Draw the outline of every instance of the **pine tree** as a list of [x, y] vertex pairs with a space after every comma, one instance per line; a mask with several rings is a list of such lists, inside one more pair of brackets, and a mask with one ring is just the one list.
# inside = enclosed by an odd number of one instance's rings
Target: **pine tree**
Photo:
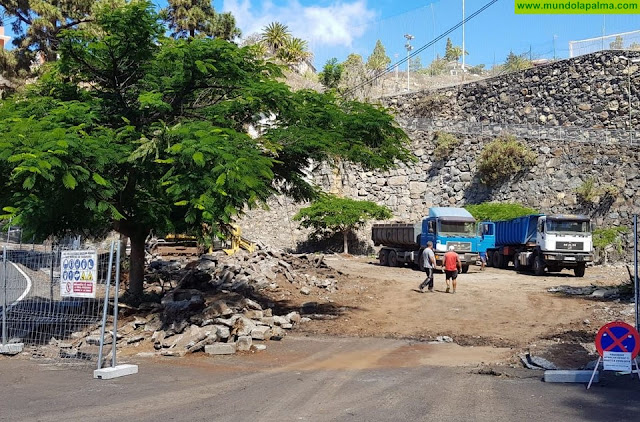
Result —
[[390, 63], [391, 63], [391, 59], [386, 55], [385, 49], [383, 45], [380, 40], [377, 40], [376, 44], [372, 53], [368, 58], [366, 65], [366, 67], [374, 72], [374, 74], [378, 74], [385, 70]]

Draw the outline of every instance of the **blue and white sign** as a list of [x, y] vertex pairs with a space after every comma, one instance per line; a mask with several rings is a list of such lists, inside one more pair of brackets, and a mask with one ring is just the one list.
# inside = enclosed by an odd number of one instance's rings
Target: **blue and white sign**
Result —
[[61, 251], [62, 270], [61, 283], [61, 297], [73, 297], [96, 298], [97, 266], [97, 252], [93, 250], [71, 250], [71, 251]]

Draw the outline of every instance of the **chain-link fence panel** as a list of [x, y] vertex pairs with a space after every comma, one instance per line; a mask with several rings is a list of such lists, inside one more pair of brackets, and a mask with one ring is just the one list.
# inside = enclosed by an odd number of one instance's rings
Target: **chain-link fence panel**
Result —
[[[2, 343], [21, 343], [36, 356], [62, 361], [80, 361], [96, 363], [99, 353], [100, 326], [105, 299], [105, 293], [109, 270], [109, 250], [85, 249], [77, 239], [73, 242], [61, 244], [47, 251], [11, 249], [5, 245], [0, 271], [0, 305], [2, 310], [3, 334]], [[82, 251], [90, 259], [76, 259], [70, 262], [68, 252], [71, 248]], [[95, 262], [93, 256], [89, 251], [95, 251]]]

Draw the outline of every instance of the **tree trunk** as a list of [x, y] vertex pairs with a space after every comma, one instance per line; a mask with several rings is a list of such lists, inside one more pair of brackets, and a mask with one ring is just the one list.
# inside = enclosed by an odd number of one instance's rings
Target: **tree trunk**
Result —
[[344, 230], [343, 233], [343, 252], [345, 255], [348, 254], [348, 235], [349, 231], [348, 230]]
[[130, 259], [129, 282], [128, 292], [134, 297], [138, 297], [142, 296], [143, 290], [145, 259], [145, 247], [146, 235], [138, 233], [130, 237], [131, 245]]

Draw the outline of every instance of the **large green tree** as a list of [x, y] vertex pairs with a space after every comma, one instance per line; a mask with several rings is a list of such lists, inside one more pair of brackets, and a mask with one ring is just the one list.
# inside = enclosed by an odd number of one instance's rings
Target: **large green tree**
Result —
[[320, 82], [325, 88], [330, 89], [336, 89], [341, 78], [342, 72], [342, 64], [338, 63], [337, 58], [334, 57], [326, 62], [324, 66], [322, 71], [318, 74]]
[[[212, 38], [173, 39], [165, 37], [165, 30], [149, 2], [136, 1], [117, 8], [107, 6], [97, 9], [93, 28], [63, 31], [59, 58], [36, 84], [4, 101], [0, 107], [0, 199], [5, 215], [38, 236], [83, 231], [88, 234], [101, 234], [113, 228], [132, 239], [129, 291], [136, 296], [142, 293], [145, 239], [151, 230], [191, 231], [206, 239], [215, 234], [216, 227], [231, 222], [246, 207], [261, 204], [276, 190], [300, 198], [313, 198], [318, 189], [307, 181], [305, 170], [311, 162], [345, 160], [360, 164], [364, 169], [391, 168], [395, 160], [408, 161], [412, 157], [407, 148], [408, 138], [385, 110], [372, 105], [342, 100], [331, 94], [303, 90], [294, 92], [276, 79], [282, 75], [280, 67], [258, 59], [254, 50]], [[246, 134], [247, 125], [259, 125], [265, 116], [273, 116], [256, 140]]]
[[193, 37], [200, 35], [221, 38], [227, 40], [231, 40], [241, 35], [240, 31], [235, 24], [235, 18], [229, 13], [218, 14], [214, 9], [211, 0], [168, 0], [167, 7], [160, 12], [161, 17], [167, 22], [169, 27], [172, 31], [172, 36], [177, 37]]
[[348, 255], [348, 235], [355, 230], [363, 225], [368, 221], [374, 219], [379, 220], [392, 218], [392, 212], [387, 208], [370, 201], [360, 201], [347, 198], [342, 198], [326, 195], [313, 202], [309, 207], [302, 208], [293, 218], [296, 221], [300, 221], [302, 226], [308, 228], [313, 228], [315, 233], [319, 235], [323, 235], [339, 233], [343, 234], [343, 252]]

